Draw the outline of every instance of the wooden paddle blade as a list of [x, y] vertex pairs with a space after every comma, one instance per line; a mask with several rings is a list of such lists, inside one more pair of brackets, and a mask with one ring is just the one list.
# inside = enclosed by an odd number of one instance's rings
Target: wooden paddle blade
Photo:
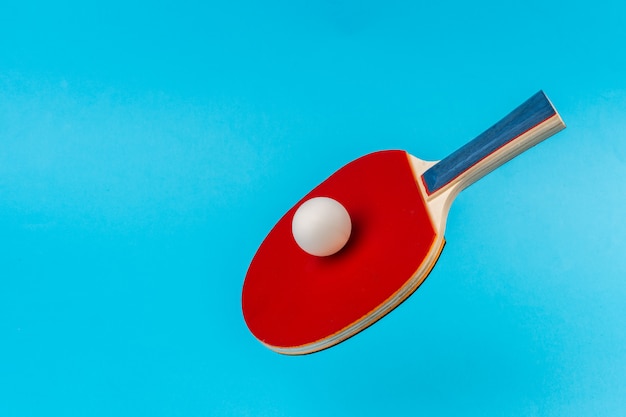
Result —
[[[242, 305], [245, 320], [252, 333], [268, 347], [280, 353], [293, 354], [309, 353], [329, 347], [344, 340], [370, 325], [390, 311], [412, 293], [424, 279], [437, 258], [443, 246], [443, 237], [436, 235], [406, 153], [402, 151], [382, 151], [360, 158], [342, 168], [308, 194], [281, 218], [262, 243], [251, 263], [243, 286]], [[353, 232], [345, 247], [334, 255], [322, 257], [307, 254], [295, 243], [290, 226], [294, 213], [300, 204], [314, 197], [329, 197], [338, 201], [346, 208], [352, 220]]]

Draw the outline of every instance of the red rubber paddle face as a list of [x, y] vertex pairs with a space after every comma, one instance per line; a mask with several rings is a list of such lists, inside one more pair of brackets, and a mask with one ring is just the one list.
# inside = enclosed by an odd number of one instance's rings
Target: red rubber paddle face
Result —
[[[308, 353], [328, 347], [356, 333], [374, 322], [371, 317], [400, 292], [414, 275], [433, 248], [437, 237], [406, 152], [402, 151], [384, 151], [368, 155], [354, 161], [342, 168], [313, 190], [282, 217], [260, 246], [249, 267], [243, 288], [242, 305], [245, 320], [252, 333], [267, 346], [282, 353], [293, 354]], [[346, 246], [337, 253], [326, 257], [317, 257], [306, 253], [295, 242], [291, 229], [293, 216], [299, 205], [311, 198], [324, 196], [335, 199], [347, 209], [352, 221], [352, 234]], [[416, 287], [398, 300], [396, 305], [413, 292]]]

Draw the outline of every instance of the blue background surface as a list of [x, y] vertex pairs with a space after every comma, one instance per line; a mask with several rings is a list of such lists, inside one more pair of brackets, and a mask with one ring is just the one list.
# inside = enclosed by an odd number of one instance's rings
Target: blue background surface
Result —
[[[623, 416], [626, 411], [626, 72], [626, 7], [623, 1], [429, 2], [286, 1], [209, 3], [184, 1], [128, 2], [114, 1], [98, 4], [73, 1], [3, 3], [0, 7], [0, 416], [410, 416]], [[240, 309], [240, 293], [246, 269], [260, 242], [279, 217], [312, 187], [350, 160], [377, 149], [399, 148], [426, 159], [441, 159], [475, 136], [541, 88], [545, 90], [569, 127], [464, 191], [452, 206], [446, 233], [448, 244], [427, 282], [410, 299], [376, 325], [335, 348], [304, 357], [284, 357], [263, 348], [247, 331]]]

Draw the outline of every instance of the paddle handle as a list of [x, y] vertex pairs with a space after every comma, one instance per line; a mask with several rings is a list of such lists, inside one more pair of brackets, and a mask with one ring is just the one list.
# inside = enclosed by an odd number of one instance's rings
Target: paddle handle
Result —
[[565, 128], [565, 125], [554, 107], [543, 91], [539, 91], [529, 99], [483, 133], [424, 172], [421, 179], [429, 196], [456, 186], [460, 191], [501, 165], [538, 143]]

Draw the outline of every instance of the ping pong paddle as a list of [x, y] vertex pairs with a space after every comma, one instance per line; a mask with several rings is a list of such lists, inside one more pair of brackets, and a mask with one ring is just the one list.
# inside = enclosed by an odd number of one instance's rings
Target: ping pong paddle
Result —
[[[486, 131], [444, 159], [436, 162], [423, 161], [400, 150], [380, 151], [361, 157], [340, 169], [305, 196], [281, 218], [263, 241], [251, 262], [244, 281], [242, 293], [242, 312], [247, 325], [256, 338], [269, 348], [279, 353], [294, 355], [312, 353], [332, 346], [345, 340], [371, 325], [392, 310], [414, 292], [425, 279], [438, 259], [445, 243], [444, 232], [448, 211], [453, 200], [459, 192], [502, 164], [564, 128], [564, 123], [546, 95], [540, 91]], [[304, 235], [319, 240], [315, 233], [324, 228], [329, 228], [334, 247], [328, 252], [317, 252], [297, 233], [306, 221]]]

